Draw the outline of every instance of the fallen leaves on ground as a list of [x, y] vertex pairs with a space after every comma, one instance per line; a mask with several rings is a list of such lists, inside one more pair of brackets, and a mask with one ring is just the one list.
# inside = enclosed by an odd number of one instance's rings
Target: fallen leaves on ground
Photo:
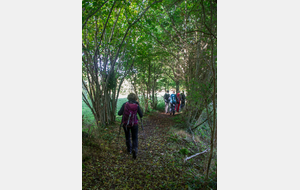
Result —
[[[127, 153], [125, 142], [124, 131], [122, 130], [119, 138], [117, 137], [119, 132], [119, 126], [115, 125], [105, 131], [116, 137], [110, 144], [108, 144], [94, 143], [89, 143], [87, 146], [85, 141], [83, 144], [83, 151], [88, 150], [87, 156], [83, 157], [82, 181], [83, 189], [197, 189], [201, 188], [201, 178], [195, 178], [195, 173], [204, 174], [205, 167], [199, 167], [199, 163], [203, 162], [203, 157], [200, 156], [185, 163], [182, 160], [186, 157], [179, 152], [181, 148], [186, 142], [173, 141], [169, 131], [174, 122], [171, 118], [177, 116], [172, 116], [161, 113], [155, 113], [144, 119], [143, 124], [144, 130], [143, 132], [139, 122], [139, 135], [138, 144], [139, 142], [138, 156], [135, 161], [131, 155]], [[196, 163], [198, 167], [193, 167]]]

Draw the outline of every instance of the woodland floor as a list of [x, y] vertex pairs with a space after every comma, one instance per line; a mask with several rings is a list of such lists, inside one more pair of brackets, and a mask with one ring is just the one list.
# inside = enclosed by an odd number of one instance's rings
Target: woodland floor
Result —
[[[135, 161], [131, 155], [126, 152], [125, 138], [123, 128], [119, 139], [118, 137], [119, 129], [119, 125], [117, 124], [105, 130], [105, 133], [101, 133], [103, 138], [95, 138], [88, 139], [83, 137], [83, 158], [82, 181], [83, 189], [216, 189], [216, 173], [211, 174], [211, 180], [208, 186], [210, 187], [203, 188], [203, 180], [205, 167], [201, 167], [205, 157], [201, 155], [189, 160], [185, 164], [182, 160], [186, 157], [178, 151], [183, 147], [190, 147], [191, 152], [188, 156], [198, 152], [194, 146], [188, 146], [192, 143], [174, 136], [170, 131], [172, 126], [179, 124], [175, 121], [180, 116], [177, 112], [175, 116], [158, 112], [155, 112], [142, 119], [145, 132], [145, 138], [139, 122], [139, 142], [138, 155]], [[103, 140], [110, 135], [114, 137], [111, 142]]]

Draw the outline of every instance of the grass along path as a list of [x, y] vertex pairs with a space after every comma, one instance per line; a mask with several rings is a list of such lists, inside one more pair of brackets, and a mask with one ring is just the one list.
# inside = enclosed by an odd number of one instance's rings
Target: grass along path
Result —
[[[109, 129], [106, 129], [104, 133], [101, 132], [102, 137], [93, 138], [89, 142], [83, 137], [83, 172], [82, 177], [83, 185], [83, 189], [200, 189], [201, 187], [203, 176], [196, 174], [199, 173], [203, 175], [205, 168], [199, 167], [199, 163], [203, 162], [205, 156], [199, 156], [192, 159], [185, 163], [182, 160], [186, 157], [178, 151], [183, 147], [190, 147], [189, 150], [197, 152], [198, 150], [190, 146], [190, 142], [182, 139], [170, 132], [172, 126], [176, 124], [176, 119], [179, 115], [172, 116], [157, 112], [155, 112], [143, 119], [145, 134], [145, 138], [139, 122], [139, 150], [137, 159], [135, 161], [126, 151], [125, 138], [123, 128], [119, 140], [117, 137], [119, 129], [119, 125], [117, 124]], [[210, 185], [214, 190], [215, 183], [213, 179]], [[105, 138], [113, 135], [114, 139]]]

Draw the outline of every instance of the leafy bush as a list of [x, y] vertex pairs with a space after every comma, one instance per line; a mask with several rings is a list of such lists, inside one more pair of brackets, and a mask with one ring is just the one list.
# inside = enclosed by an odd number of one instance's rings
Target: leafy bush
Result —
[[165, 103], [163, 97], [158, 97], [158, 101], [156, 109], [160, 111], [165, 111]]
[[182, 148], [179, 152], [180, 154], [187, 155], [189, 152], [189, 150], [185, 148]]

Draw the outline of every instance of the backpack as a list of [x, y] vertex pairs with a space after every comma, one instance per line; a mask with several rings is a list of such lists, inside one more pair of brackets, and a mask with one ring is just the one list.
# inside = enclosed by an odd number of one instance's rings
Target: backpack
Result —
[[128, 127], [132, 127], [137, 124], [138, 124], [137, 114], [138, 108], [138, 104], [126, 102], [124, 106], [123, 118], [122, 120], [123, 126]]
[[177, 103], [177, 98], [175, 94], [171, 94], [171, 99], [170, 103], [175, 104]]
[[164, 96], [165, 102], [168, 103], [169, 103], [169, 100], [170, 94], [167, 94], [167, 92]]

